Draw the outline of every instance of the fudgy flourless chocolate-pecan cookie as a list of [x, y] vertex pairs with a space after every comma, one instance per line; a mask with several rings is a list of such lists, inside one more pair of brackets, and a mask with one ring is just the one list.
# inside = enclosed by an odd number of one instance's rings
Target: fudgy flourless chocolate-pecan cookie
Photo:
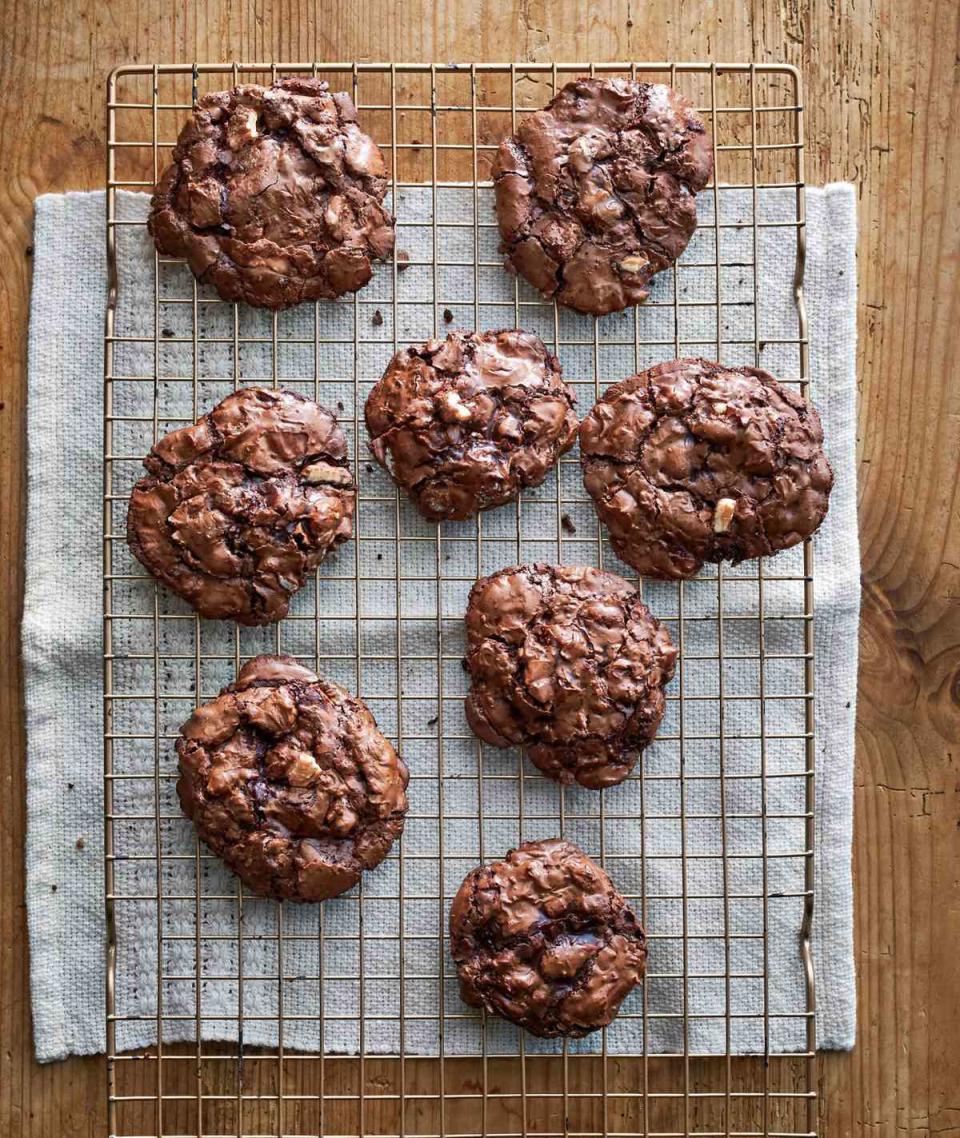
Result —
[[630, 773], [642, 749], [652, 740], [665, 710], [664, 687], [672, 677], [677, 653], [665, 629], [651, 615], [636, 591], [624, 578], [594, 568], [537, 564], [505, 569], [477, 582], [471, 590], [466, 616], [468, 647], [466, 664], [472, 683], [466, 703], [467, 721], [478, 736], [496, 746], [525, 745], [530, 758], [548, 777], [599, 789], [621, 782]]
[[285, 656], [258, 656], [243, 667], [237, 679], [215, 699], [199, 707], [182, 729], [177, 744], [180, 774], [177, 789], [183, 812], [194, 822], [203, 841], [257, 894], [315, 902], [341, 893], [357, 884], [363, 871], [377, 866], [403, 831], [408, 771], [362, 701]]
[[160, 253], [186, 258], [198, 279], [212, 284], [223, 298], [272, 309], [356, 291], [371, 279], [371, 259], [388, 257], [394, 245], [393, 219], [382, 206], [387, 184], [383, 155], [373, 141], [358, 128], [355, 107], [346, 92], [330, 92], [325, 81], [291, 76], [266, 87], [247, 85], [202, 96], [180, 134], [171, 164], [163, 174], [154, 192], [149, 227]]
[[513, 500], [523, 488], [539, 484], [560, 456], [573, 445], [577, 427], [572, 390], [562, 381], [560, 364], [536, 335], [518, 330], [481, 333], [458, 332], [397, 353], [367, 399], [366, 414], [372, 453], [425, 516], [432, 519], [466, 519], [480, 510]]
[[333, 547], [350, 538], [356, 493], [347, 461], [347, 442], [332, 413], [295, 392], [249, 388], [229, 395], [194, 425], [171, 432], [155, 444], [143, 463], [150, 473], [135, 485], [130, 498], [127, 520], [128, 543], [135, 556], [156, 577], [185, 598], [206, 618], [233, 618], [245, 626], [272, 623], [286, 615], [290, 598]]
[[652, 275], [672, 265], [685, 248], [697, 224], [694, 194], [704, 188], [712, 172], [712, 145], [689, 101], [668, 86], [614, 78], [581, 78], [567, 84], [544, 110], [524, 116], [516, 134], [502, 141], [493, 168], [497, 216], [508, 263], [546, 296], [579, 311], [598, 315], [620, 310], [645, 300]]
[[798, 395], [760, 369], [728, 367], [701, 359], [683, 359], [659, 365], [610, 387], [581, 424], [580, 441], [585, 483], [618, 555], [644, 575], [678, 579], [695, 574], [705, 562], [736, 561], [774, 553], [798, 543], [815, 532], [826, 514], [833, 476], [822, 447], [823, 433], [817, 412]]
[[463, 882], [452, 905], [450, 918], [451, 952], [458, 966], [461, 996], [465, 1002], [502, 1017], [541, 1037], [579, 1037], [612, 1023], [625, 997], [644, 978], [647, 940], [638, 919], [602, 869], [574, 844], [555, 839], [524, 844], [508, 853], [504, 860], [473, 870]]

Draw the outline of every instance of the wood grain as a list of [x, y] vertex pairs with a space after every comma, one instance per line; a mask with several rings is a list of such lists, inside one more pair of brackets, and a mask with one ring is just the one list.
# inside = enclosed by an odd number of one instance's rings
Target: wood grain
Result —
[[[37, 193], [102, 186], [104, 153], [103, 80], [110, 67], [127, 61], [263, 59], [523, 60], [689, 58], [793, 62], [802, 68], [806, 85], [807, 177], [813, 183], [848, 178], [858, 183], [860, 206], [859, 479], [863, 582], [855, 847], [859, 1039], [851, 1055], [824, 1054], [818, 1061], [822, 1135], [960, 1133], [960, 1071], [956, 1061], [960, 998], [960, 827], [960, 514], [957, 491], [960, 456], [960, 272], [960, 83], [960, 9], [955, 0], [778, 0], [704, 4], [690, 0], [609, 0], [605, 3], [470, 0], [201, 2], [0, 0], [0, 249], [0, 480], [5, 498], [0, 516], [0, 772], [3, 790], [0, 850], [0, 1136], [106, 1135], [103, 1059], [76, 1059], [42, 1068], [32, 1061], [22, 866], [25, 813], [21, 674], [18, 649], [25, 491], [25, 361], [33, 198]], [[698, 1087], [723, 1088], [723, 1061], [692, 1065]], [[745, 1060], [734, 1064], [735, 1080], [751, 1075]], [[344, 1088], [357, 1075], [343, 1063]], [[640, 1127], [637, 1110], [622, 1125]], [[672, 1075], [651, 1065], [661, 1083]]]

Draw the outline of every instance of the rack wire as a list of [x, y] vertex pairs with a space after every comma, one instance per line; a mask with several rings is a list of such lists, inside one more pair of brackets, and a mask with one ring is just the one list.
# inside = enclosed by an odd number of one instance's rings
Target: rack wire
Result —
[[[608, 383], [659, 360], [688, 353], [766, 366], [808, 393], [807, 331], [802, 292], [804, 239], [803, 108], [799, 73], [784, 65], [697, 62], [512, 64], [270, 63], [124, 65], [107, 80], [107, 242], [109, 283], [104, 386], [104, 762], [109, 1135], [736, 1135], [816, 1134], [814, 999], [809, 937], [813, 906], [813, 572], [811, 548], [675, 585], [644, 584], [646, 597], [681, 649], [662, 732], [627, 784], [598, 794], [551, 785], [515, 753], [484, 748], [462, 721], [462, 607], [472, 580], [506, 564], [543, 559], [618, 567], [584, 493], [575, 453], [537, 490], [470, 523], [428, 525], [366, 459], [361, 405], [380, 368], [399, 345], [456, 327], [532, 327], [558, 352], [583, 413]], [[294, 73], [318, 75], [353, 94], [364, 128], [378, 140], [389, 164], [399, 255], [355, 298], [268, 316], [225, 303], [198, 286], [182, 264], [155, 255], [145, 236], [145, 208], [121, 191], [150, 191], [198, 93]], [[408, 830], [383, 866], [348, 897], [307, 909], [251, 897], [201, 845], [175, 806], [173, 739], [193, 705], [214, 695], [248, 657], [266, 649], [292, 653], [363, 696], [412, 769]], [[295, 387], [340, 410], [361, 492], [355, 536], [298, 596], [288, 619], [268, 631], [205, 623], [142, 572], [124, 547], [125, 502], [144, 452], [165, 431], [193, 420], [230, 389], [251, 381]], [[661, 277], [643, 310], [595, 320], [556, 310], [503, 271], [490, 200], [489, 166], [499, 138], [576, 74], [616, 74], [672, 83], [694, 99], [714, 136], [715, 184], [700, 197], [700, 229], [679, 266]], [[652, 944], [648, 977], [612, 1027], [580, 1044], [538, 1042], [460, 1005], [445, 937], [448, 905], [465, 871], [522, 840], [562, 832], [598, 857], [641, 913]], [[796, 255], [789, 313], [765, 331], [760, 264], [769, 241]], [[785, 967], [799, 975], [791, 1008], [776, 1006]]]

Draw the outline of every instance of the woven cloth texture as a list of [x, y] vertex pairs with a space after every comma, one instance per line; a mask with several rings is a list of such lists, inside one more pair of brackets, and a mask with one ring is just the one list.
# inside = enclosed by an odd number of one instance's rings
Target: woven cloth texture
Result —
[[[113, 496], [113, 692], [113, 774], [114, 814], [117, 1048], [155, 1041], [159, 994], [165, 1040], [195, 1039], [198, 960], [203, 1038], [235, 1040], [242, 993], [244, 1044], [277, 1044], [282, 1009], [284, 1047], [338, 1053], [476, 1054], [516, 1054], [518, 1031], [463, 1007], [443, 933], [450, 899], [470, 867], [522, 841], [558, 833], [562, 794], [514, 752], [483, 747], [482, 760], [463, 718], [462, 614], [471, 579], [509, 564], [538, 559], [604, 564], [630, 574], [603, 544], [572, 453], [540, 488], [476, 523], [444, 524], [439, 539], [367, 458], [361, 403], [395, 347], [453, 327], [527, 326], [555, 345], [582, 414], [609, 383], [675, 354], [717, 356], [719, 287], [720, 359], [729, 364], [760, 363], [785, 380], [799, 377], [793, 192], [758, 191], [726, 189], [701, 195], [699, 228], [680, 264], [676, 326], [673, 273], [660, 274], [644, 309], [592, 321], [537, 301], [499, 266], [489, 190], [404, 189], [393, 204], [412, 264], [402, 275], [383, 265], [360, 297], [271, 315], [193, 299], [192, 277], [178, 264], [158, 269], [143, 224], [117, 227], [119, 288], [114, 381]], [[806, 1049], [806, 995], [799, 946], [803, 906], [805, 781], [802, 551], [793, 549], [765, 562], [709, 570], [682, 588], [672, 583], [644, 582], [644, 597], [681, 646], [684, 702], [671, 698], [663, 728], [632, 779], [602, 796], [579, 788], [563, 792], [564, 833], [596, 856], [645, 915], [651, 946], [648, 978], [606, 1034], [610, 1054], [640, 1052], [739, 1053]], [[39, 1060], [104, 1051], [105, 947], [101, 618], [103, 327], [106, 301], [103, 193], [38, 197], [29, 346], [27, 578], [23, 625], [28, 747], [27, 894], [35, 1048]], [[196, 838], [176, 806], [174, 736], [194, 704], [234, 678], [236, 659], [279, 648], [302, 656], [367, 700], [385, 733], [397, 737], [412, 774], [408, 828], [390, 858], [350, 894], [321, 906], [284, 906], [238, 893], [236, 879], [212, 857], [195, 862]], [[203, 622], [199, 647], [185, 604], [144, 577], [123, 541], [126, 496], [155, 433], [193, 419], [240, 382], [283, 383], [339, 409], [361, 484], [358, 537], [330, 558], [278, 628], [235, 631], [233, 624]], [[805, 285], [812, 385], [836, 478], [829, 516], [815, 540], [816, 855], [813, 942], [819, 1047], [851, 1048], [855, 1029], [851, 862], [852, 797], [859, 590], [855, 468], [855, 197], [849, 184], [807, 190]], [[118, 218], [143, 222], [147, 198], [121, 192]], [[600, 1034], [569, 1045], [573, 1052], [599, 1052]], [[527, 1053], [558, 1051], [559, 1045], [527, 1038]]]

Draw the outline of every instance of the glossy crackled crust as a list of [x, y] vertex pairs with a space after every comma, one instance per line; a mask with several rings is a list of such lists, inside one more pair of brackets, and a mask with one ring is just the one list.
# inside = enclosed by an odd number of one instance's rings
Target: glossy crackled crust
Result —
[[540, 1037], [580, 1037], [611, 1023], [623, 1000], [642, 979], [645, 968], [647, 940], [636, 916], [602, 870], [574, 844], [557, 839], [523, 844], [500, 861], [473, 870], [464, 880], [453, 903], [450, 918], [451, 952], [457, 964], [462, 1000], [515, 1023]]
[[387, 186], [386, 170], [380, 148], [358, 128], [356, 110], [348, 94], [330, 91], [326, 82], [316, 79], [289, 76], [268, 87], [247, 85], [202, 96], [182, 129], [173, 156], [154, 193], [148, 227], [160, 252], [186, 259], [197, 278], [214, 286], [223, 298], [273, 309], [356, 291], [371, 279], [371, 259], [389, 257], [394, 245], [393, 219], [382, 205]]
[[362, 872], [379, 864], [402, 832], [406, 807], [407, 769], [362, 702], [285, 656], [259, 656], [244, 666], [237, 679], [214, 700], [198, 708], [182, 729], [177, 744], [180, 774], [177, 789], [183, 812], [194, 822], [202, 840], [257, 894], [314, 902], [341, 893], [358, 882]]
[[409, 495], [422, 514], [431, 519], [465, 519], [482, 510], [514, 499], [523, 488], [539, 484], [562, 454], [572, 447], [577, 431], [573, 392], [562, 380], [559, 362], [535, 335], [517, 329], [492, 332], [458, 332], [397, 353], [367, 399], [366, 416], [372, 454]]
[[691, 577], [706, 562], [735, 561], [771, 554], [794, 545], [814, 533], [826, 515], [833, 474], [823, 451], [823, 432], [816, 410], [761, 369], [727, 367], [700, 358], [667, 362], [612, 386], [584, 419], [580, 429], [580, 445], [585, 484], [621, 558], [645, 575], [667, 578]]
[[537, 564], [505, 569], [477, 582], [471, 591], [466, 616], [468, 647], [466, 666], [472, 682], [465, 706], [468, 722], [476, 734], [495, 746], [523, 745], [531, 761], [553, 779], [598, 789], [625, 779], [660, 725], [665, 706], [664, 687], [672, 677], [677, 653], [665, 629], [651, 615], [632, 585], [616, 575], [593, 568]]
[[524, 116], [516, 134], [501, 143], [493, 167], [497, 214], [507, 262], [546, 296], [582, 312], [601, 315], [644, 301], [650, 278], [673, 263], [685, 248], [696, 226], [695, 194], [708, 183], [713, 166], [710, 140], [688, 101], [668, 86], [617, 79], [582, 78], [567, 84], [544, 110]]
[[131, 494], [127, 518], [127, 540], [135, 556], [155, 576], [190, 602], [203, 617], [235, 619], [246, 626], [272, 623], [286, 615], [290, 598], [333, 548], [351, 536], [356, 493], [347, 458], [346, 439], [332, 412], [296, 393], [252, 388], [231, 394], [193, 425], [167, 434], [143, 461], [150, 474], [137, 482]]

